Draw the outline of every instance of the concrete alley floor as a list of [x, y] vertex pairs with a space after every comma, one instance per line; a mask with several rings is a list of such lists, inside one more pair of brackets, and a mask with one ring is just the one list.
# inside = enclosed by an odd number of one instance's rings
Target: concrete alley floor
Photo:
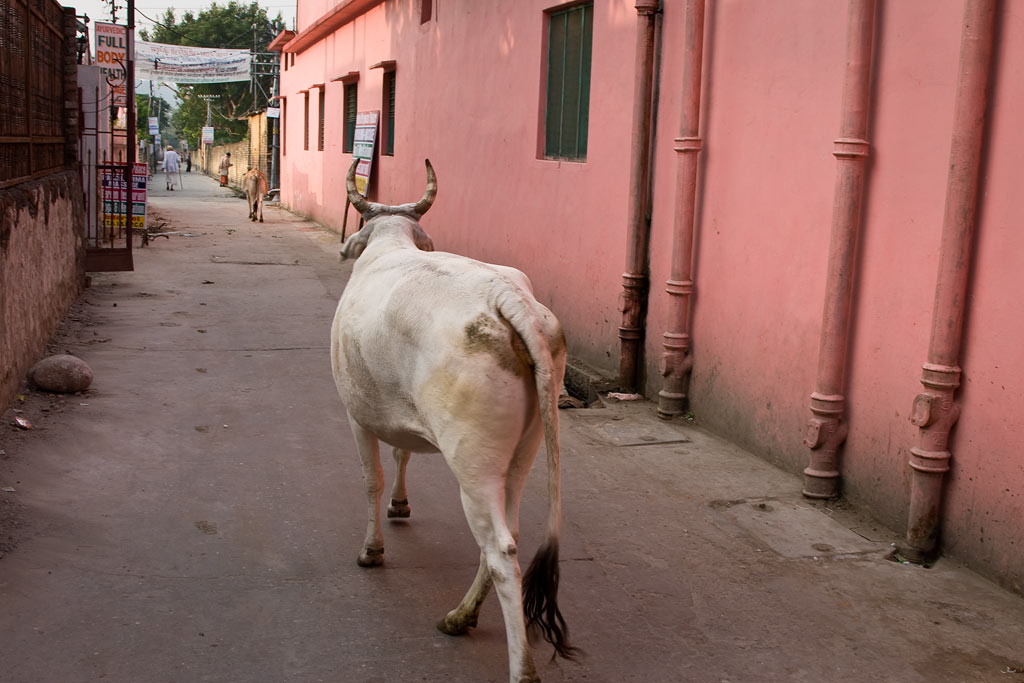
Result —
[[[330, 373], [328, 328], [351, 266], [337, 260], [338, 236], [269, 205], [264, 224], [248, 222], [244, 202], [209, 178], [184, 173], [185, 189], [167, 193], [158, 175], [150, 195], [151, 219], [177, 233], [136, 251], [134, 273], [96, 274], [50, 348], [82, 357], [96, 374], [92, 387], [82, 395], [58, 396], [31, 390], [2, 418], [0, 440], [0, 682], [356, 682], [413, 681], [506, 682], [506, 639], [497, 599], [489, 597], [478, 628], [460, 639], [442, 635], [433, 625], [460, 600], [475, 574], [478, 553], [463, 516], [453, 479], [440, 456], [415, 455], [409, 469], [411, 520], [385, 525], [386, 566], [368, 571], [355, 565], [366, 521], [359, 463]], [[587, 653], [582, 662], [549, 661], [551, 649], [538, 643], [533, 649], [543, 680], [597, 683], [899, 681], [903, 683], [1024, 682], [1024, 601], [944, 558], [929, 570], [885, 560], [893, 535], [852, 510], [810, 504], [800, 496], [800, 480], [690, 424], [659, 421], [650, 403], [562, 412], [564, 536], [560, 602], [575, 644]], [[544, 527], [545, 479], [542, 465], [531, 474], [523, 502], [521, 562], [531, 558]], [[29, 432], [12, 427], [15, 408], [35, 424]]]

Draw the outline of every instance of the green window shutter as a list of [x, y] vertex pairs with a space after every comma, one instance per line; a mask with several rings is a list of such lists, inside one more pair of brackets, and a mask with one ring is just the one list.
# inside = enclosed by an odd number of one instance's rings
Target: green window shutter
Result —
[[345, 124], [344, 131], [343, 152], [350, 153], [353, 151], [353, 147], [356, 123], [357, 107], [357, 88], [356, 84], [345, 85], [344, 92], [344, 102]]
[[385, 155], [394, 156], [395, 126], [395, 72], [389, 72], [385, 74], [385, 95], [387, 99], [387, 110], [385, 148]]
[[551, 14], [549, 18], [548, 75], [545, 126], [545, 156], [574, 160], [585, 160], [587, 150], [592, 42], [593, 4], [586, 4]]

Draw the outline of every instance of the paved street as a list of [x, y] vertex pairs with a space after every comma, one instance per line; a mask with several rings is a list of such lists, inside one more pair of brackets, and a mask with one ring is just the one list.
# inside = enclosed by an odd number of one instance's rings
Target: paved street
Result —
[[[95, 274], [51, 350], [76, 354], [90, 364], [96, 379], [87, 394], [61, 397], [30, 390], [16, 407], [35, 424], [29, 432], [14, 428], [9, 410], [0, 426], [0, 488], [0, 528], [0, 682], [216, 683], [449, 681], [480, 683], [507, 681], [505, 633], [496, 596], [487, 599], [478, 628], [460, 639], [442, 635], [433, 624], [459, 602], [474, 576], [479, 555], [465, 522], [453, 479], [440, 456], [415, 455], [409, 469], [411, 520], [385, 525], [386, 566], [361, 570], [355, 562], [366, 523], [359, 464], [329, 370], [329, 324], [351, 266], [337, 261], [338, 236], [270, 205], [263, 224], [248, 222], [244, 202], [212, 180], [194, 173], [184, 175], [185, 190], [166, 192], [160, 175], [151, 186], [151, 219], [174, 233], [136, 251], [136, 272]], [[651, 404], [614, 404], [602, 409], [562, 411], [564, 523], [561, 605], [574, 643], [587, 653], [582, 662], [549, 661], [550, 648], [537, 643], [533, 649], [543, 680], [597, 683], [898, 681], [902, 683], [1024, 682], [1024, 600], [943, 558], [930, 570], [886, 560], [893, 535], [853, 509], [810, 504], [799, 495], [801, 481], [690, 424], [659, 422]], [[544, 468], [534, 467], [523, 499], [521, 559], [525, 565], [541, 538], [546, 507]]]

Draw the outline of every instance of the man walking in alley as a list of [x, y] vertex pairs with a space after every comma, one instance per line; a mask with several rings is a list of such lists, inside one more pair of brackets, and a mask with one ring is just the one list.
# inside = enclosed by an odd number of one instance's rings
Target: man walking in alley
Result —
[[231, 153], [227, 152], [222, 158], [219, 165], [220, 185], [222, 186], [227, 186], [228, 180], [228, 169], [233, 165], [231, 162]]
[[166, 189], [170, 191], [174, 191], [174, 177], [179, 173], [180, 165], [180, 157], [174, 150], [172, 146], [168, 146], [164, 156], [164, 169], [166, 176]]

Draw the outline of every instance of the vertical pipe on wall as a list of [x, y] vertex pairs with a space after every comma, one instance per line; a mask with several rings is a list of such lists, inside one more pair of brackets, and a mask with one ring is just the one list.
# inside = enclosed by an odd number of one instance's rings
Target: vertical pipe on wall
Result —
[[686, 380], [691, 368], [689, 323], [691, 297], [693, 293], [692, 268], [692, 255], [698, 169], [698, 154], [703, 146], [699, 135], [705, 0], [687, 0], [685, 10], [683, 76], [680, 136], [674, 140], [674, 148], [677, 153], [677, 177], [672, 259], [670, 277], [666, 284], [666, 291], [670, 296], [669, 329], [664, 333], [662, 363], [663, 387], [659, 393], [658, 415], [666, 419], [684, 413], [686, 398]]
[[961, 369], [958, 365], [961, 347], [967, 289], [974, 233], [987, 102], [987, 93], [994, 39], [996, 0], [966, 0], [964, 14], [948, 177], [929, 350], [921, 380], [925, 390], [914, 399], [911, 420], [919, 429], [915, 445], [910, 449], [911, 489], [906, 543], [898, 549], [905, 558], [917, 562], [925, 561], [936, 548], [939, 525], [943, 479], [950, 462], [949, 434], [961, 411], [953, 396], [960, 383]]
[[815, 498], [828, 498], [837, 495], [839, 478], [838, 451], [847, 435], [847, 426], [843, 419], [845, 408], [845, 372], [850, 331], [856, 248], [860, 224], [866, 161], [869, 150], [867, 136], [876, 0], [850, 0], [848, 5], [847, 56], [843, 88], [840, 135], [833, 143], [837, 166], [825, 297], [815, 392], [811, 394], [810, 418], [804, 443], [811, 451], [809, 465], [805, 470], [804, 496]]
[[621, 390], [631, 392], [637, 390], [640, 351], [643, 341], [643, 317], [648, 286], [647, 264], [648, 256], [648, 224], [647, 216], [650, 176], [650, 142], [653, 106], [652, 102], [656, 16], [659, 10], [659, 0], [637, 0], [635, 7], [638, 14], [635, 68], [636, 78], [634, 96], [633, 123], [631, 150], [626, 271], [623, 276], [622, 324], [619, 329], [620, 345], [619, 385]]

